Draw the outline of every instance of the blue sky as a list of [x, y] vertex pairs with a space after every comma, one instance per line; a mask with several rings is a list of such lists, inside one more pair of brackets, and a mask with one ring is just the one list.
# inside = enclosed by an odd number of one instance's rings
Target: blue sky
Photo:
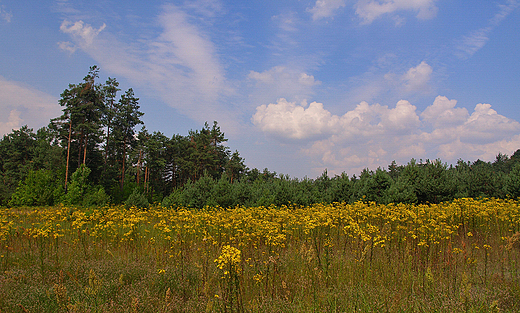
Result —
[[363, 168], [385, 167], [393, 161], [403, 165], [412, 159], [439, 159], [453, 164], [459, 159], [492, 161], [499, 152], [510, 155], [520, 147], [520, 0], [474, 1], [403, 0], [381, 0], [223, 1], [213, 0], [187, 1], [24, 1], [0, 0], [0, 135], [25, 125], [38, 129], [60, 114], [59, 97], [68, 84], [80, 82], [92, 64], [100, 66], [100, 82], [115, 76], [124, 90], [132, 87], [140, 102], [147, 130], [186, 135], [189, 129], [200, 129], [205, 122], [218, 121], [231, 149], [239, 151], [249, 167], [265, 168], [294, 177], [317, 177], [327, 168], [329, 174], [359, 174]]

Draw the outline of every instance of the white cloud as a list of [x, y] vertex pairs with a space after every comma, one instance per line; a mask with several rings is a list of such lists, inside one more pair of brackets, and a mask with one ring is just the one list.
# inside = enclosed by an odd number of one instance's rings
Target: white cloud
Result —
[[442, 96], [437, 96], [433, 104], [427, 107], [421, 114], [421, 116], [425, 122], [432, 124], [436, 128], [442, 128], [450, 126], [455, 126], [463, 124], [468, 118], [469, 114], [466, 108], [455, 108], [457, 101], [455, 100], [450, 100], [446, 97]]
[[87, 24], [80, 20], [73, 23], [65, 19], [60, 26], [60, 31], [69, 34], [77, 39], [81, 43], [87, 46], [91, 45], [100, 32], [104, 30], [107, 24], [104, 24], [98, 29], [93, 28], [91, 25]]
[[291, 12], [292, 13], [289, 13], [278, 15], [272, 17], [272, 20], [277, 23], [278, 27], [283, 31], [288, 32], [294, 32], [298, 30], [297, 25], [299, 22], [297, 17], [296, 14]]
[[11, 21], [12, 16], [13, 16], [11, 12], [7, 12], [4, 5], [0, 5], [0, 19], [4, 20], [6, 23], [10, 23]]
[[409, 92], [414, 91], [420, 91], [424, 90], [428, 88], [428, 82], [430, 81], [430, 77], [433, 71], [431, 66], [427, 64], [427, 63], [423, 61], [416, 67], [410, 68], [407, 73], [403, 75], [402, 80], [403, 81], [405, 90]]
[[288, 76], [290, 75], [283, 72], [287, 69], [286, 68], [281, 66], [278, 66], [274, 67], [269, 70], [262, 72], [262, 73], [254, 71], [250, 71], [248, 77], [260, 83], [267, 84], [273, 84], [275, 81], [275, 79], [286, 78], [290, 77]]
[[218, 0], [191, 0], [184, 3], [183, 8], [189, 10], [206, 17], [214, 17], [218, 12], [222, 11], [222, 3]]
[[410, 132], [417, 128], [420, 124], [419, 116], [417, 116], [416, 111], [416, 107], [405, 100], [400, 100], [393, 109], [389, 109], [385, 108], [381, 115], [383, 125], [386, 129], [391, 130]]
[[251, 103], [255, 106], [265, 103], [274, 99], [284, 98], [293, 101], [301, 102], [314, 94], [315, 86], [321, 85], [321, 81], [317, 80], [314, 76], [304, 72], [296, 68], [287, 66], [276, 66], [268, 70], [262, 72], [250, 71], [248, 78], [253, 85], [249, 95]]
[[[181, 113], [197, 121], [217, 120], [221, 123], [229, 122], [229, 126], [235, 124], [234, 112], [223, 106], [221, 97], [229, 95], [233, 92], [226, 80], [223, 67], [219, 61], [218, 52], [207, 32], [200, 26], [193, 23], [193, 16], [188, 14], [186, 10], [207, 14], [215, 8], [215, 1], [199, 1], [185, 9], [172, 5], [165, 5], [154, 22], [160, 29], [159, 36], [144, 38], [129, 44], [122, 40], [126, 34], [120, 35], [109, 31], [105, 24], [96, 28], [82, 21], [71, 22], [67, 20], [62, 23], [61, 30], [68, 35], [73, 43], [63, 42], [59, 44], [63, 50], [72, 51], [77, 47], [88, 54], [105, 70], [127, 79], [138, 88], [147, 91], [150, 96], [158, 97]], [[203, 8], [205, 4], [209, 6], [207, 11]]]
[[346, 0], [317, 0], [313, 8], [307, 10], [312, 14], [313, 20], [318, 20], [322, 18], [330, 17], [334, 15], [335, 11], [346, 6]]
[[305, 104], [297, 106], [295, 102], [289, 102], [281, 97], [276, 104], [263, 105], [257, 108], [257, 112], [253, 115], [252, 120], [255, 125], [259, 126], [261, 130], [277, 137], [284, 139], [305, 139], [319, 137], [327, 134], [338, 124], [338, 118], [331, 115], [331, 113], [323, 109], [323, 104], [314, 102], [305, 109]]
[[[159, 21], [164, 30], [157, 40], [152, 44], [156, 49], [152, 52], [161, 58], [157, 61], [183, 66], [190, 69], [181, 73], [193, 77], [192, 83], [196, 83], [199, 90], [205, 90], [216, 97], [223, 87], [224, 76], [223, 69], [216, 56], [217, 52], [213, 44], [199, 28], [189, 22], [189, 18], [186, 13], [174, 6], [167, 6], [164, 13], [160, 15]], [[174, 60], [170, 63], [169, 58]]]
[[301, 73], [299, 78], [298, 81], [300, 85], [311, 87], [315, 85], [318, 85], [322, 82], [315, 80], [314, 76], [306, 74], [307, 73]]
[[58, 47], [64, 51], [69, 52], [67, 53], [73, 54], [77, 49], [77, 47], [72, 43], [68, 41], [64, 42], [58, 42]]
[[498, 4], [499, 10], [488, 22], [488, 25], [474, 31], [470, 34], [468, 36], [464, 36], [461, 41], [456, 48], [455, 55], [463, 59], [470, 57], [484, 46], [488, 41], [490, 35], [495, 28], [515, 9], [520, 6], [520, 2], [515, 0], [508, 0], [506, 4]]
[[471, 56], [479, 50], [486, 44], [489, 39], [489, 35], [493, 28], [491, 27], [486, 27], [475, 31], [471, 34], [469, 36], [465, 36], [462, 40], [461, 44], [457, 48], [456, 54], [462, 58], [466, 58]]
[[[438, 9], [435, 4], [438, 0], [357, 0], [354, 6], [356, 10], [356, 14], [363, 20], [363, 24], [370, 24], [376, 19], [386, 14], [389, 14], [400, 11], [412, 11], [417, 12], [417, 18], [422, 19], [430, 19], [436, 16]], [[339, 9], [346, 6], [346, 0], [317, 0], [314, 6], [308, 10], [312, 15], [313, 20], [318, 20], [320, 19], [334, 16]], [[400, 16], [394, 16], [393, 18], [396, 26], [401, 26], [404, 22], [404, 18]]]
[[8, 133], [25, 125], [36, 129], [47, 125], [50, 119], [61, 115], [61, 108], [58, 103], [58, 99], [52, 96], [20, 83], [7, 80], [0, 75], [0, 99], [3, 99], [0, 103], [0, 135]]
[[288, 84], [293, 85], [297, 85], [305, 87], [310, 87], [321, 84], [321, 81], [315, 80], [314, 76], [294, 70], [291, 70], [286, 67], [282, 66], [277, 66], [263, 72], [250, 71], [248, 78], [254, 80], [258, 83], [271, 85], [275, 84], [277, 85], [282, 84], [285, 86]]
[[0, 134], [2, 135], [7, 134], [15, 130], [19, 129], [22, 125], [23, 120], [20, 117], [20, 112], [16, 110], [11, 110], [7, 119], [7, 121], [0, 121]]
[[[368, 24], [372, 23], [376, 19], [383, 15], [392, 13], [397, 11], [408, 10], [417, 12], [417, 18], [422, 19], [429, 19], [435, 17], [438, 9], [435, 4], [437, 0], [362, 0], [358, 0], [355, 6], [356, 8], [356, 14], [363, 19], [363, 23]], [[403, 23], [400, 18], [398, 23]]]
[[347, 97], [354, 101], [372, 101], [390, 98], [397, 99], [405, 97], [411, 97], [419, 95], [431, 95], [435, 88], [431, 78], [436, 76], [433, 69], [426, 61], [423, 61], [416, 66], [405, 70], [399, 69], [392, 71], [388, 71], [388, 66], [374, 66], [369, 71], [358, 77], [351, 78], [351, 85], [354, 86]]
[[462, 142], [474, 143], [481, 144], [494, 142], [503, 138], [517, 134], [520, 130], [520, 123], [498, 114], [495, 110], [491, 109], [491, 104], [483, 104], [481, 103], [476, 105], [474, 111], [468, 119], [460, 129], [460, 138]]
[[439, 95], [433, 103], [421, 113], [417, 113], [417, 108], [405, 100], [401, 100], [392, 108], [378, 104], [370, 104], [362, 102], [342, 116], [334, 115], [324, 108], [323, 104], [314, 102], [308, 107], [281, 99], [277, 103], [259, 106], [252, 119], [253, 123], [264, 132], [282, 141], [291, 140], [308, 146], [301, 151], [312, 158], [317, 168], [328, 168], [330, 173], [340, 173], [346, 169], [356, 173], [367, 167], [374, 169], [380, 166], [387, 166], [393, 159], [405, 164], [412, 158], [434, 159], [439, 158], [446, 162], [456, 162], [456, 157], [472, 160], [486, 156], [494, 157], [498, 152], [511, 153], [517, 149], [520, 138], [520, 123], [499, 114], [488, 104], [477, 104], [471, 114], [464, 108], [456, 108], [457, 101]]
[[299, 105], [282, 98], [275, 104], [263, 105], [258, 107], [252, 119], [253, 123], [263, 131], [279, 138], [304, 140], [315, 139], [316, 136], [331, 135], [350, 141], [355, 141], [382, 133], [407, 133], [419, 126], [419, 118], [415, 112], [416, 107], [404, 100], [399, 101], [395, 108], [390, 109], [386, 106], [382, 106], [378, 104], [370, 105], [365, 102], [360, 103], [355, 109], [346, 113], [342, 116], [337, 116], [324, 109], [322, 103], [313, 102], [305, 109], [306, 103]]

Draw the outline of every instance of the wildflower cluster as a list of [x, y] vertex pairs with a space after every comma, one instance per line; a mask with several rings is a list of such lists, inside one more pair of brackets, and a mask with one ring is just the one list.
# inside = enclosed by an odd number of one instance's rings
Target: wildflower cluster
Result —
[[[42, 273], [49, 268], [49, 257], [57, 266], [70, 255], [86, 259], [97, 258], [135, 260], [147, 256], [156, 266], [152, 271], [166, 282], [167, 273], [194, 268], [206, 285], [201, 290], [209, 297], [219, 293], [222, 303], [233, 308], [242, 307], [242, 288], [254, 289], [258, 297], [266, 297], [269, 290], [278, 291], [290, 298], [291, 289], [306, 283], [318, 286], [347, 279], [358, 272], [364, 273], [376, 263], [383, 270], [370, 276], [412, 277], [418, 273], [431, 288], [445, 284], [449, 290], [457, 290], [463, 272], [470, 280], [482, 282], [497, 276], [504, 280], [515, 277], [520, 258], [520, 201], [491, 199], [459, 199], [452, 202], [427, 205], [394, 204], [380, 205], [370, 202], [319, 204], [308, 206], [209, 208], [201, 210], [155, 207], [144, 210], [119, 206], [84, 209], [65, 207], [48, 207], [35, 210], [0, 209], [0, 252], [5, 269], [17, 266], [19, 259], [33, 253], [34, 259], [39, 260]], [[211, 281], [219, 281], [219, 287], [209, 291]], [[342, 278], [335, 276], [349, 268]], [[297, 284], [289, 280], [298, 276]], [[25, 249], [35, 244], [37, 249]], [[91, 291], [98, 290], [90, 286]], [[407, 276], [402, 274], [411, 271]]]
[[[229, 245], [227, 245], [222, 248], [222, 252], [220, 256], [214, 261], [217, 265], [218, 268], [222, 270], [223, 269], [228, 266], [233, 268], [237, 268], [241, 261], [241, 251]], [[225, 274], [229, 274], [226, 271]]]

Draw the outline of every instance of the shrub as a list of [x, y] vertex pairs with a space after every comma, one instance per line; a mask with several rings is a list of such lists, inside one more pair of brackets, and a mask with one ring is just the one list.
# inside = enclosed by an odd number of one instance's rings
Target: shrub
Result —
[[140, 192], [138, 188], [135, 188], [131, 195], [128, 198], [125, 202], [125, 207], [128, 208], [134, 207], [139, 208], [148, 208], [149, 206], [149, 202], [143, 193]]
[[29, 171], [28, 175], [24, 181], [19, 183], [19, 185], [9, 201], [9, 206], [30, 206], [53, 205], [56, 200], [60, 199], [63, 194], [63, 189], [60, 184], [56, 183], [52, 173], [47, 170], [40, 170], [36, 171]]

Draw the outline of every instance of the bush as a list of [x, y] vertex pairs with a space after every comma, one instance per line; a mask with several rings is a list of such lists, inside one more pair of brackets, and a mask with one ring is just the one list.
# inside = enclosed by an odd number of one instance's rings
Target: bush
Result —
[[31, 206], [54, 205], [63, 195], [63, 189], [60, 184], [56, 183], [51, 171], [45, 170], [40, 170], [36, 171], [29, 171], [28, 175], [24, 181], [19, 183], [19, 185], [9, 201], [9, 206]]
[[139, 191], [139, 188], [135, 188], [131, 195], [129, 196], [125, 202], [125, 207], [128, 208], [134, 207], [139, 208], [148, 208], [149, 206], [149, 202], [145, 196], [144, 194]]
[[102, 186], [98, 186], [98, 187], [89, 188], [89, 190], [83, 201], [83, 205], [87, 207], [98, 207], [108, 205], [110, 202], [110, 196], [107, 194]]
[[516, 163], [513, 167], [507, 178], [506, 183], [506, 189], [509, 196], [515, 198], [520, 197], [520, 163]]
[[66, 191], [66, 193], [63, 199], [64, 204], [71, 205], [82, 205], [84, 197], [86, 193], [88, 186], [88, 177], [92, 171], [83, 164], [71, 175], [71, 180]]
[[175, 189], [171, 194], [164, 198], [161, 204], [161, 206], [166, 208], [173, 207], [183, 206], [183, 202], [182, 197], [183, 199], [183, 189]]

